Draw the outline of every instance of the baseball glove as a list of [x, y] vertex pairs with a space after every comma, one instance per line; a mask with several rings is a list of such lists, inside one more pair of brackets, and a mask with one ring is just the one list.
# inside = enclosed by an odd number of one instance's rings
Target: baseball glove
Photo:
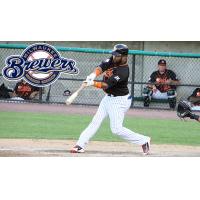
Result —
[[179, 104], [178, 102], [177, 111], [177, 116], [181, 118], [181, 119], [188, 118], [198, 120], [199, 118], [199, 116], [194, 114], [193, 112], [192, 114], [191, 107], [191, 106], [189, 102], [188, 101], [180, 100]]

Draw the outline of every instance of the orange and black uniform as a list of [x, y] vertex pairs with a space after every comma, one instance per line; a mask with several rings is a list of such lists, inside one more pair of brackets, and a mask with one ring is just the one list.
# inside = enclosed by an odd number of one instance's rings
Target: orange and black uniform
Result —
[[191, 96], [188, 97], [188, 100], [196, 106], [200, 106], [200, 88], [196, 88], [193, 92]]
[[200, 88], [196, 88], [193, 92], [191, 96], [196, 97], [200, 97]]
[[22, 98], [26, 100], [29, 100], [30, 98], [30, 96], [33, 92], [38, 91], [39, 91], [39, 88], [37, 87], [35, 87], [27, 83], [25, 83], [21, 81], [22, 82], [18, 82], [16, 85], [14, 90], [17, 96]]
[[[176, 74], [171, 70], [166, 69], [164, 73], [162, 75], [159, 71], [159, 70], [153, 72], [150, 77], [149, 82], [150, 83], [154, 84], [157, 90], [158, 90], [162, 93], [167, 93], [168, 99], [169, 104], [170, 108], [175, 109], [176, 103], [176, 85], [172, 85], [164, 84], [166, 81], [170, 79], [174, 81], [178, 81]], [[149, 107], [149, 106], [153, 92], [151, 86], [148, 86], [144, 88], [143, 93], [144, 101], [144, 105], [145, 107]]]
[[166, 81], [166, 80], [171, 79], [175, 81], [179, 81], [178, 80], [175, 73], [171, 70], [166, 69], [164, 74], [160, 74], [159, 70], [154, 72], [151, 74], [149, 82], [152, 83], [159, 82], [160, 84], [155, 84], [156, 88], [162, 93], [166, 92], [172, 89], [173, 90], [177, 89], [175, 85], [163, 85], [161, 84], [167, 82]]
[[99, 65], [104, 73], [103, 80], [108, 86], [108, 88], [104, 90], [106, 93], [111, 95], [118, 96], [124, 96], [128, 94], [129, 93], [128, 86], [129, 69], [128, 64], [123, 66], [124, 67], [118, 66], [118, 64], [113, 63], [113, 57], [110, 57], [110, 58], [103, 62]]

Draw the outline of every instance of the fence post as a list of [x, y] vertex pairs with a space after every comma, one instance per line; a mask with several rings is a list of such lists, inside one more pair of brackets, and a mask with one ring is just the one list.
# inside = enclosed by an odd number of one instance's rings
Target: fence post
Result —
[[41, 103], [42, 102], [42, 98], [43, 90], [40, 86], [39, 91], [39, 102]]
[[51, 86], [50, 84], [48, 91], [46, 99], [46, 102], [49, 102], [51, 90]]
[[134, 89], [135, 75], [135, 56], [133, 53], [132, 58], [132, 74], [131, 89], [131, 93], [132, 99], [131, 108], [133, 108], [134, 100]]

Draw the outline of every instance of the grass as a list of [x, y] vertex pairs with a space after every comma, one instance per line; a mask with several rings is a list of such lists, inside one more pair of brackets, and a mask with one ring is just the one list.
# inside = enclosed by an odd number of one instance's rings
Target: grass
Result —
[[[0, 112], [0, 138], [20, 138], [43, 139], [78, 139], [79, 136], [82, 130], [84, 130], [90, 122], [92, 118], [91, 116], [75, 115], [54, 114], [42, 113], [33, 113], [11, 112]], [[150, 119], [127, 117], [124, 122], [124, 126], [139, 133], [145, 134], [152, 137], [152, 142], [155, 144], [171, 144], [194, 145], [200, 145], [200, 124], [194, 121], [183, 122], [176, 120]], [[109, 127], [109, 121], [105, 120], [102, 125], [100, 129], [92, 140], [103, 141], [122, 141], [120, 138], [112, 134]]]

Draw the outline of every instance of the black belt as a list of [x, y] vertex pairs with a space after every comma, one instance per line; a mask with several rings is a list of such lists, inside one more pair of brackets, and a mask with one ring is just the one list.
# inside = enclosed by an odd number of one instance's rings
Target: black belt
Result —
[[107, 96], [112, 97], [117, 97], [117, 96], [112, 94], [108, 94]]
[[123, 95], [117, 95], [119, 96], [111, 94], [107, 94], [107, 96], [112, 97], [114, 97], [125, 96], [129, 94]]

